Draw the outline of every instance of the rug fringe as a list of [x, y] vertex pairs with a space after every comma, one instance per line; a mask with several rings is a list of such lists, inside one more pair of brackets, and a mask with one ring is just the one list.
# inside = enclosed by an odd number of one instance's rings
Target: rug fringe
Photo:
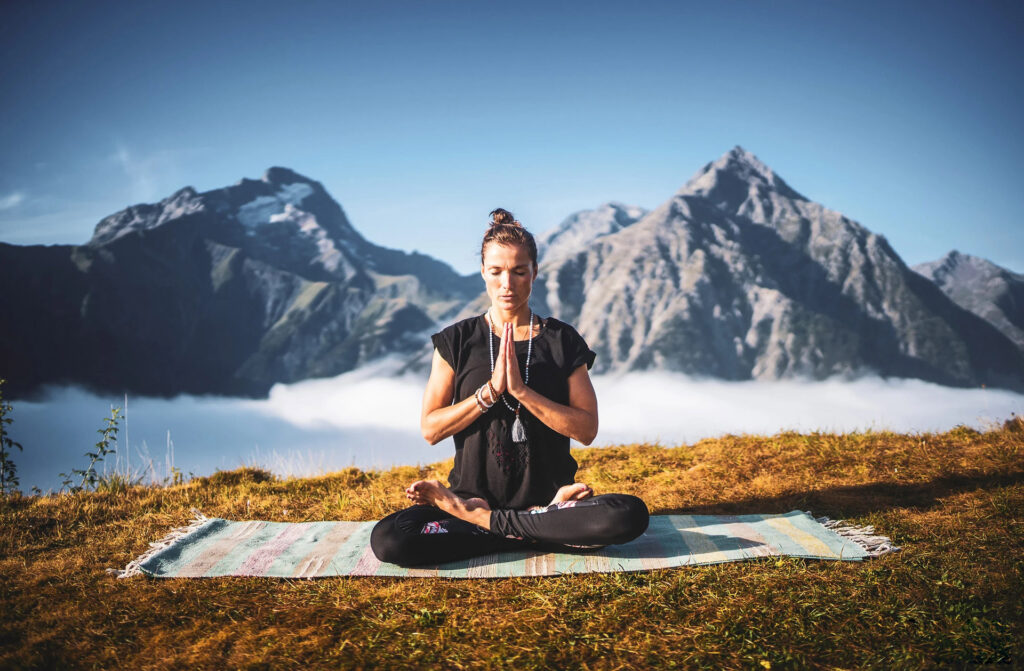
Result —
[[894, 546], [890, 538], [876, 533], [873, 525], [859, 526], [847, 524], [845, 520], [833, 520], [826, 516], [822, 517], [815, 517], [808, 512], [817, 522], [841, 536], [857, 544], [867, 552], [869, 557], [876, 558], [901, 550], [901, 546]]
[[131, 562], [122, 570], [111, 568], [106, 568], [106, 573], [114, 575], [119, 579], [127, 578], [143, 574], [140, 565], [161, 551], [172, 545], [177, 541], [193, 533], [211, 520], [195, 508], [190, 508], [194, 518], [188, 525], [172, 529], [168, 534], [158, 541], [149, 543], [150, 549]]

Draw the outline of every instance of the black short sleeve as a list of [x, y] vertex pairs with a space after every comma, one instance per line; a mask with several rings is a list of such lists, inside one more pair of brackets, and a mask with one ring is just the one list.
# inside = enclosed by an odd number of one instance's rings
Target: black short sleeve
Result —
[[456, 366], [452, 351], [451, 335], [447, 328], [446, 330], [433, 334], [431, 338], [434, 345], [442, 358], [455, 370]]
[[571, 327], [565, 329], [566, 333], [565, 338], [565, 350], [567, 366], [567, 374], [571, 374], [574, 371], [581, 365], [586, 364], [588, 370], [592, 367], [596, 357], [596, 353], [590, 349], [586, 342], [578, 332]]

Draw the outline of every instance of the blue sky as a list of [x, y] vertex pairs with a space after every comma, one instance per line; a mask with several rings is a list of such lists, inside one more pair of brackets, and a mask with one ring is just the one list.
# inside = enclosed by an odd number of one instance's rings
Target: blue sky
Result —
[[474, 270], [487, 212], [499, 205], [510, 209], [534, 232], [543, 232], [573, 212], [613, 200], [652, 208], [665, 200], [697, 170], [738, 143], [754, 153], [802, 193], [886, 236], [908, 264], [932, 260], [954, 247], [1024, 272], [1024, 231], [1018, 216], [1024, 133], [1019, 119], [1024, 87], [1024, 6], [1017, 2], [565, 2], [190, 2], [2, 3], [0, 12], [0, 241], [18, 244], [84, 243], [99, 218], [135, 203], [155, 201], [188, 184], [202, 191], [260, 176], [271, 165], [284, 165], [322, 182], [365, 236], [378, 244], [436, 255], [465, 273]]

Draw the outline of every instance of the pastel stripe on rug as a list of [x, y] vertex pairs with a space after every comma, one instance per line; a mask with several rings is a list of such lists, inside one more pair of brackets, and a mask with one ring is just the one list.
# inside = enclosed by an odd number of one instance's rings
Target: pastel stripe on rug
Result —
[[121, 577], [144, 575], [165, 578], [239, 576], [293, 578], [356, 576], [483, 578], [556, 575], [573, 573], [639, 571], [784, 556], [847, 561], [857, 561], [897, 550], [886, 537], [875, 534], [873, 527], [855, 527], [797, 510], [782, 514], [748, 515], [654, 515], [646, 532], [630, 543], [574, 552], [509, 551], [439, 565], [405, 568], [378, 561], [369, 548], [369, 536], [375, 522], [330, 521], [295, 523], [259, 521], [234, 521], [204, 517], [196, 511], [197, 517], [187, 526], [175, 530], [122, 570], [107, 569]]

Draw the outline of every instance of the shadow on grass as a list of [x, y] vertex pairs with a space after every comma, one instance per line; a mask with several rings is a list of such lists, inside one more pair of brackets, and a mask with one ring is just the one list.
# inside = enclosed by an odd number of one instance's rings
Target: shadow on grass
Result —
[[853, 516], [899, 508], [929, 509], [939, 505], [944, 498], [958, 493], [1009, 486], [1024, 482], [1024, 472], [980, 475], [952, 475], [939, 477], [929, 481], [912, 483], [880, 482], [857, 485], [847, 485], [772, 496], [757, 497], [663, 510], [651, 511], [657, 514], [745, 514], [784, 513], [795, 509], [808, 510], [817, 515], [827, 515], [831, 517]]

